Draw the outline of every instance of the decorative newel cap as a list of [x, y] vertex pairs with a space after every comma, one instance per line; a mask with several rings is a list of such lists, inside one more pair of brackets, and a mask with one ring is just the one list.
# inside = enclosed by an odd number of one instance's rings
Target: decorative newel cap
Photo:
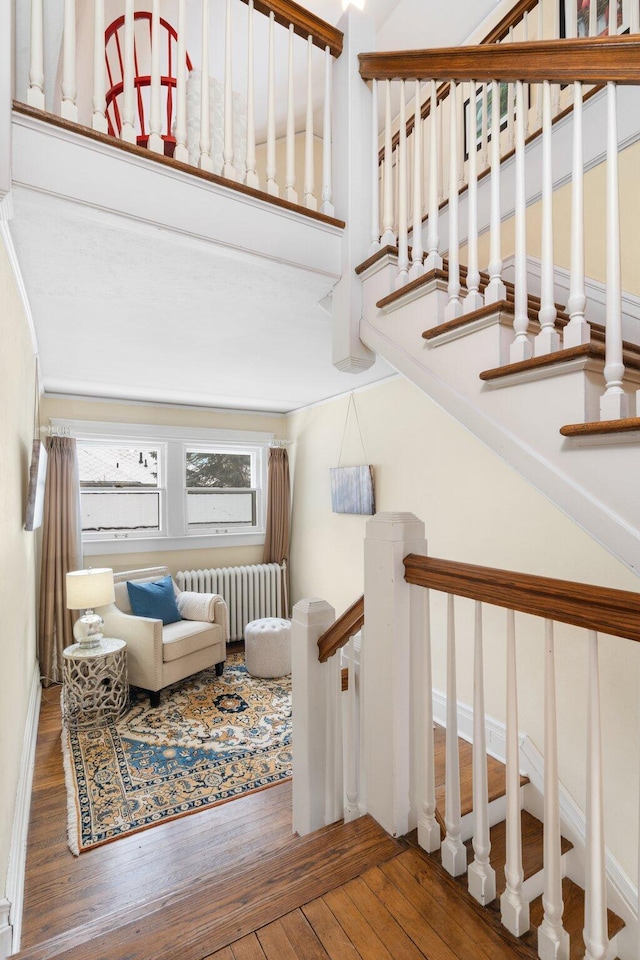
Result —
[[411, 512], [382, 512], [376, 514], [366, 525], [366, 539], [396, 541], [413, 540], [421, 540], [425, 538], [425, 524]]

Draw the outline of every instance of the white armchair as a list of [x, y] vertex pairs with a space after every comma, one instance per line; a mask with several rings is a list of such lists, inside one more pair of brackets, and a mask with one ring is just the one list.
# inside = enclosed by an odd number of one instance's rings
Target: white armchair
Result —
[[98, 610], [104, 621], [104, 635], [125, 640], [127, 644], [127, 661], [130, 684], [149, 691], [152, 707], [159, 704], [159, 691], [168, 685], [214, 665], [218, 676], [222, 675], [229, 632], [227, 607], [223, 599], [215, 595], [181, 593], [174, 583], [177, 605], [184, 619], [164, 626], [162, 620], [133, 615], [126, 584], [130, 582], [154, 582], [169, 574], [167, 567], [157, 567], [114, 574], [115, 602]]

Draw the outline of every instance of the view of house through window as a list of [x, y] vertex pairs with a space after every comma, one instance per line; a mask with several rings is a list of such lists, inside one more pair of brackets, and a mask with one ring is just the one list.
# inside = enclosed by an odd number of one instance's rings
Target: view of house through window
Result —
[[220, 450], [193, 450], [186, 452], [185, 481], [187, 493], [187, 520], [189, 527], [214, 527], [222, 525], [256, 525], [256, 513], [255, 464], [251, 453], [231, 453]]
[[101, 443], [79, 442], [77, 447], [81, 493], [82, 527], [84, 533], [103, 534], [119, 534], [127, 532], [156, 533], [161, 531], [161, 500], [162, 490], [159, 480], [161, 461], [159, 448], [113, 445]]

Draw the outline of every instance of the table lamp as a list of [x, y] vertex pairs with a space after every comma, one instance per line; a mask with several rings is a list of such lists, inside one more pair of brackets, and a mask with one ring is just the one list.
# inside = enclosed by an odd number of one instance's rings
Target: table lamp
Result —
[[109, 568], [86, 569], [66, 573], [66, 608], [73, 610], [84, 610], [84, 614], [77, 619], [73, 629], [74, 638], [81, 647], [90, 648], [99, 645], [103, 638], [102, 630], [104, 625], [103, 619], [95, 613], [93, 608], [114, 602], [115, 596], [114, 589], [113, 570]]

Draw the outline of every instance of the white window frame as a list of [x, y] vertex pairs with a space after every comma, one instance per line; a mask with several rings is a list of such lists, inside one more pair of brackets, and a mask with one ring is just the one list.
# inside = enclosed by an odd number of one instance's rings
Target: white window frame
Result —
[[[262, 455], [262, 449], [257, 445], [234, 446], [232, 449], [229, 444], [213, 443], [197, 443], [192, 442], [183, 444], [184, 500], [185, 524], [186, 535], [191, 536], [212, 532], [210, 527], [188, 523], [188, 500], [189, 492], [224, 490], [229, 493], [234, 492], [243, 493], [256, 492], [256, 519], [255, 524], [245, 525], [233, 525], [231, 532], [239, 532], [248, 528], [253, 531], [264, 526], [263, 518], [264, 504], [261, 497], [260, 474]], [[251, 456], [251, 486], [247, 488], [195, 488], [186, 486], [187, 453], [196, 450], [203, 453], [229, 453]], [[221, 528], [221, 533], [229, 534], [230, 530]]]
[[[171, 427], [134, 423], [117, 423], [51, 418], [52, 428], [63, 428], [79, 441], [101, 441], [126, 445], [145, 445], [162, 446], [164, 451], [164, 495], [162, 503], [161, 533], [133, 533], [117, 535], [101, 534], [83, 535], [83, 551], [85, 556], [198, 549], [225, 546], [260, 545], [264, 543], [266, 522], [267, 471], [268, 449], [274, 433], [204, 428]], [[256, 524], [250, 528], [221, 528], [214, 530], [188, 529], [186, 507], [186, 450], [193, 448], [227, 448], [229, 452], [252, 453], [255, 457], [255, 482], [257, 491], [256, 504]]]

